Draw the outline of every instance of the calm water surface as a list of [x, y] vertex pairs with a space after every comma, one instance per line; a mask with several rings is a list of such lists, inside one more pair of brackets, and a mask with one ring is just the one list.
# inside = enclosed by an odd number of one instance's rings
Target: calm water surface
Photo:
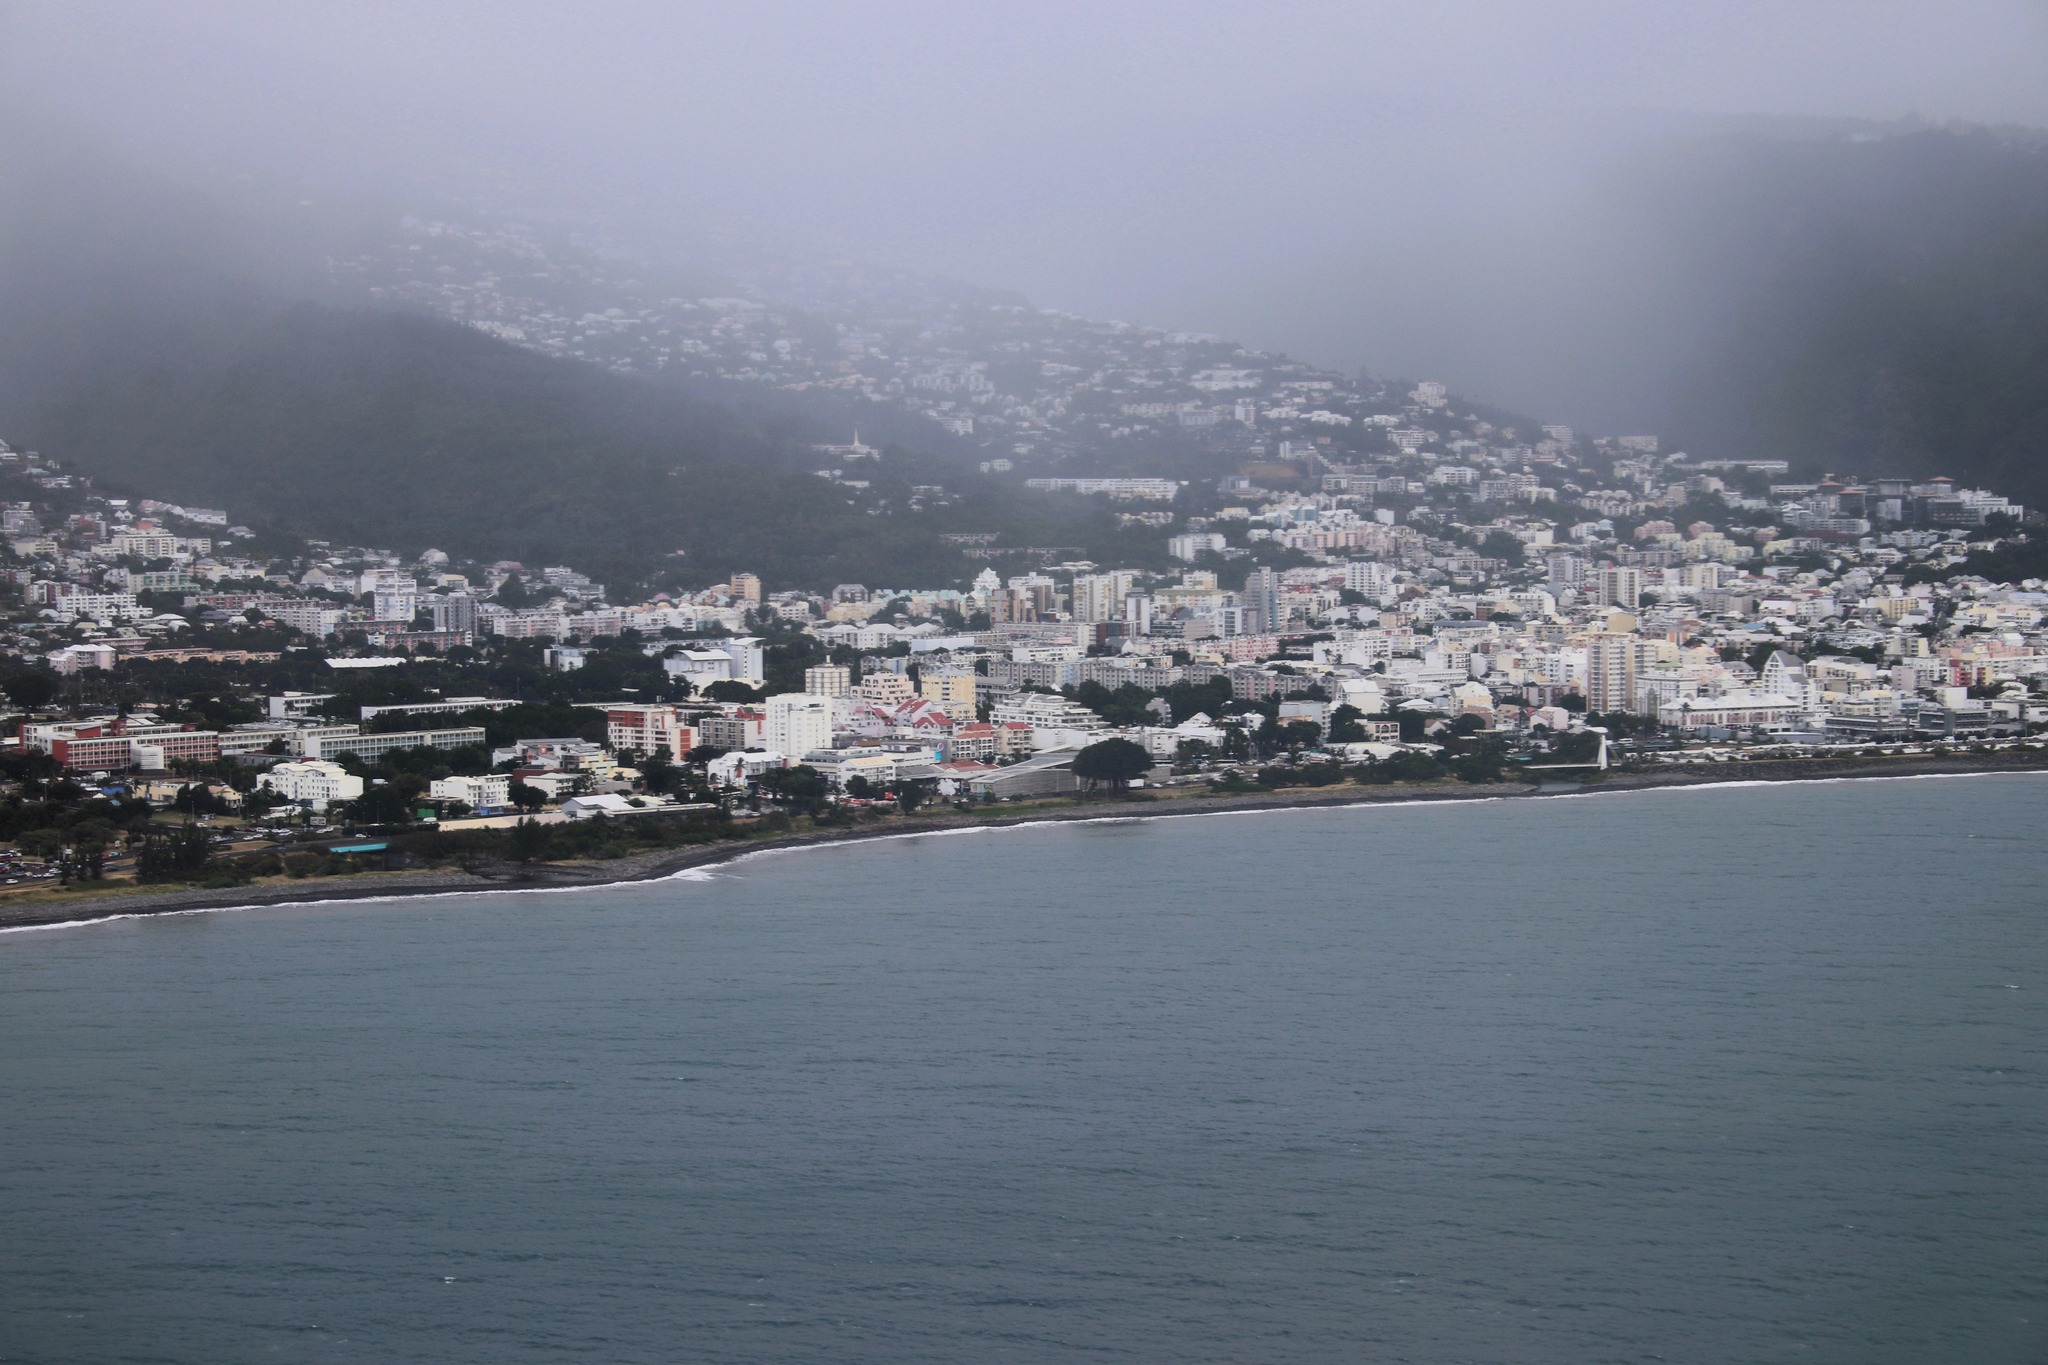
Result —
[[0, 1360], [70, 1362], [979, 1361], [2037, 1361], [2048, 1357], [2048, 779], [2013, 775], [1236, 816], [930, 837], [747, 860], [716, 877], [590, 892], [255, 910], [0, 936]]

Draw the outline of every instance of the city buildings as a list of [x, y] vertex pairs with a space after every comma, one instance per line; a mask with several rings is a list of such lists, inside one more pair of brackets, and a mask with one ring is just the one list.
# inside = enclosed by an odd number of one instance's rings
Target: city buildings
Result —
[[[1437, 384], [1396, 385], [1329, 375], [1281, 357], [1210, 353], [1197, 341], [1058, 318], [973, 315], [1045, 378], [1045, 395], [1002, 392], [1019, 367], [943, 352], [958, 330], [888, 329], [853, 308], [834, 321], [834, 358], [775, 348], [773, 314], [716, 307], [676, 323], [670, 350], [726, 380], [839, 384], [847, 394], [965, 420], [1004, 453], [961, 467], [987, 479], [1030, 475], [1039, 498], [1088, 498], [1111, 535], [1092, 547], [1010, 544], [993, 528], [932, 535], [941, 569], [910, 582], [780, 583], [722, 567], [626, 604], [576, 567], [474, 562], [317, 542], [264, 554], [228, 509], [178, 509], [72, 488], [60, 507], [17, 452], [0, 450], [7, 645], [16, 669], [50, 679], [50, 705], [20, 705], [14, 740], [80, 779], [175, 771], [305, 792], [337, 758], [436, 799], [495, 809], [498, 777], [563, 795], [617, 786], [620, 756], [662, 755], [694, 781], [743, 791], [774, 768], [807, 763], [835, 783], [956, 763], [945, 779], [977, 800], [1058, 781], [1059, 756], [1108, 735], [1136, 736], [1159, 759], [1204, 773], [1313, 760], [1269, 740], [1312, 719], [1331, 760], [1368, 764], [1480, 734], [1511, 761], [1537, 760], [1596, 714], [1641, 762], [1716, 749], [2014, 742], [2048, 724], [2048, 583], [1991, 568], [2041, 524], [2003, 495], [1946, 479], [1806, 477], [1771, 461], [1693, 460], [1654, 441], [1480, 418]], [[1120, 450], [1159, 451], [1166, 440], [1195, 442], [1221, 474], [1188, 481], [1115, 476]], [[922, 515], [880, 503], [891, 454], [856, 442], [821, 452], [875, 480], [833, 483], [878, 517]], [[502, 715], [554, 703], [541, 738], [507, 742]], [[745, 363], [682, 347], [713, 335], [778, 358]], [[185, 663], [206, 664], [214, 691], [175, 684]], [[393, 678], [391, 691], [341, 704], [375, 674]], [[919, 483], [918, 507], [939, 507], [945, 490]], [[1029, 756], [1037, 778], [1003, 778]], [[535, 330], [543, 351], [569, 332]]]

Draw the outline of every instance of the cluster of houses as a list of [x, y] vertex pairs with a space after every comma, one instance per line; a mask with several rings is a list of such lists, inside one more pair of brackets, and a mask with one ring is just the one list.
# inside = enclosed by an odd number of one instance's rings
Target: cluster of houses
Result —
[[[663, 702], [619, 699], [605, 705], [607, 742], [536, 738], [491, 754], [491, 776], [443, 778], [431, 799], [483, 813], [519, 804], [634, 799], [619, 769], [658, 754], [729, 790], [779, 767], [807, 765], [843, 791], [923, 783], [943, 793], [989, 799], [1070, 789], [1072, 754], [1112, 734], [1138, 741], [1163, 765], [1211, 760], [1269, 724], [1309, 722], [1328, 740], [1342, 711], [1347, 758], [1380, 759], [1447, 726], [1477, 727], [1539, 754], [1551, 738], [1592, 723], [1685, 744], [1891, 745], [2012, 739], [2048, 722], [2048, 584], [1980, 577], [1973, 558], [2024, 541], [2024, 507], [1943, 478], [1796, 481], [1774, 461], [1702, 461], [1660, 452], [1654, 437], [1589, 440], [1559, 426], [1525, 434], [1456, 412], [1439, 385], [1419, 385], [1399, 407], [1388, 446], [1379, 456], [1289, 440], [1209, 489], [1143, 480], [1070, 480], [1058, 495], [1146, 500], [1174, 569], [1005, 552], [992, 536], [959, 535], [964, 570], [953, 583], [901, 587], [768, 585], [752, 574], [623, 606], [579, 571], [309, 543], [287, 560], [259, 554], [226, 511], [98, 495], [46, 457], [0, 447], [0, 477], [27, 494], [0, 510], [12, 653], [84, 683], [130, 659], [260, 664], [315, 644], [332, 671], [401, 667], [411, 658], [540, 642], [548, 666], [569, 673], [629, 631], [669, 681]], [[365, 710], [358, 723], [315, 714], [319, 696], [269, 696], [264, 721], [213, 728], [160, 721], [149, 706], [25, 719], [15, 739], [77, 772], [160, 771], [224, 760], [263, 768], [263, 790], [315, 810], [363, 795], [337, 757], [484, 746], [474, 712], [518, 704], [477, 695]], [[801, 633], [819, 666], [770, 688], [770, 656]]]

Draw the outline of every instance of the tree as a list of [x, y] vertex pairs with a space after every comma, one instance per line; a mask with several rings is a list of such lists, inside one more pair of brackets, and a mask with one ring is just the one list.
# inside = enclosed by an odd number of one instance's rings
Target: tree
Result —
[[1347, 704], [1339, 706], [1332, 712], [1328, 742], [1332, 744], [1342, 744], [1366, 742], [1369, 736], [1363, 725], [1364, 713], [1357, 708]]
[[1222, 754], [1225, 759], [1231, 761], [1245, 761], [1250, 759], [1252, 755], [1251, 739], [1243, 725], [1238, 723], [1226, 723], [1221, 727], [1223, 735]]
[[678, 777], [676, 770], [669, 755], [659, 750], [651, 751], [640, 763], [639, 768], [647, 791], [654, 794], [664, 794], [673, 789]]
[[1497, 753], [1489, 748], [1455, 758], [1449, 765], [1451, 771], [1459, 781], [1469, 783], [1489, 783], [1501, 780], [1500, 761]]
[[1097, 742], [1082, 749], [1075, 756], [1072, 766], [1075, 775], [1092, 789], [1100, 785], [1120, 794], [1127, 789], [1129, 782], [1142, 776], [1152, 768], [1152, 758], [1143, 746], [1129, 740], [1117, 738]]
[[524, 811], [539, 811], [545, 804], [548, 796], [541, 789], [520, 781], [513, 781], [508, 788], [508, 798], [513, 805]]
[[20, 670], [7, 677], [2, 687], [11, 701], [27, 710], [35, 710], [47, 706], [58, 694], [60, 679], [53, 671], [42, 667], [33, 667]]
[[916, 810], [926, 802], [928, 794], [923, 787], [914, 783], [905, 783], [900, 786], [897, 799], [899, 807], [905, 815], [914, 814]]
[[725, 679], [711, 683], [705, 693], [706, 699], [715, 702], [751, 703], [761, 700], [762, 693], [748, 684], [732, 679]]
[[21, 851], [49, 862], [58, 862], [61, 878], [68, 882], [70, 869], [63, 852], [67, 846], [67, 838], [63, 831], [53, 828], [46, 827], [24, 831], [17, 837], [16, 842]]
[[513, 828], [511, 835], [511, 850], [515, 859], [521, 863], [529, 863], [535, 860], [544, 849], [548, 841], [548, 830], [533, 819], [522, 819]]
[[1521, 540], [1505, 530], [1495, 530], [1487, 535], [1478, 548], [1484, 557], [1502, 560], [1511, 565], [1520, 565], [1524, 560], [1525, 546]]
[[1318, 745], [1322, 739], [1322, 728], [1312, 720], [1300, 719], [1290, 721], [1272, 728], [1272, 744], [1277, 748], [1297, 750]]
[[1553, 736], [1548, 743], [1552, 762], [1570, 764], [1595, 762], [1598, 756], [1600, 736], [1589, 731], [1579, 730]]
[[410, 796], [404, 788], [389, 783], [372, 787], [349, 805], [349, 813], [352, 819], [368, 824], [403, 824], [413, 819]]
[[1442, 765], [1429, 755], [1416, 752], [1403, 752], [1391, 756], [1386, 760], [1366, 765], [1360, 772], [1359, 781], [1370, 783], [1383, 783], [1401, 781], [1431, 781], [1443, 775]]
[[1439, 713], [1408, 710], [1404, 709], [1397, 713], [1397, 720], [1400, 727], [1400, 735], [1403, 742], [1413, 743], [1424, 738], [1428, 724], [1433, 721], [1447, 718]]
[[186, 878], [202, 872], [211, 860], [211, 844], [206, 832], [197, 826], [186, 826], [178, 829], [155, 829], [146, 833], [137, 854], [137, 877], [142, 883]]
[[205, 815], [222, 813], [222, 804], [205, 782], [183, 784], [173, 799], [173, 808], [182, 813], [188, 814]]
[[858, 799], [868, 799], [873, 793], [873, 786], [865, 776], [859, 774], [855, 774], [846, 779], [845, 790], [848, 796]]
[[244, 793], [242, 800], [242, 811], [245, 817], [253, 819], [276, 807], [291, 804], [282, 797], [265, 789], [260, 788]]
[[801, 764], [790, 767], [766, 770], [758, 780], [760, 787], [772, 797], [801, 811], [815, 812], [824, 808], [828, 795], [828, 786], [823, 774], [810, 765]]

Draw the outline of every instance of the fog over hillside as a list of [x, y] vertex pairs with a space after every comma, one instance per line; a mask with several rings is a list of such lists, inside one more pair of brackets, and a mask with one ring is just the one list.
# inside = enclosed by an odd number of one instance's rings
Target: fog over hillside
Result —
[[308, 195], [457, 193], [570, 211], [652, 250], [700, 265], [774, 244], [800, 255], [847, 255], [1021, 293], [1042, 306], [1226, 335], [1338, 368], [1440, 376], [1459, 389], [1595, 426], [1634, 426], [1664, 417], [1685, 377], [1727, 334], [1728, 280], [1701, 277], [1704, 263], [1751, 282], [1779, 265], [1754, 239], [1759, 207], [1720, 200], [1730, 119], [1775, 136], [1841, 134], [1836, 119], [2048, 123], [2048, 18], [2032, 3], [1827, 3], [1677, 8], [1604, 3], [1041, 6], [1002, 12], [930, 5], [361, 5], [321, 11], [240, 3], [15, 5], [4, 12], [4, 72], [20, 96], [168, 166], [296, 178]]

